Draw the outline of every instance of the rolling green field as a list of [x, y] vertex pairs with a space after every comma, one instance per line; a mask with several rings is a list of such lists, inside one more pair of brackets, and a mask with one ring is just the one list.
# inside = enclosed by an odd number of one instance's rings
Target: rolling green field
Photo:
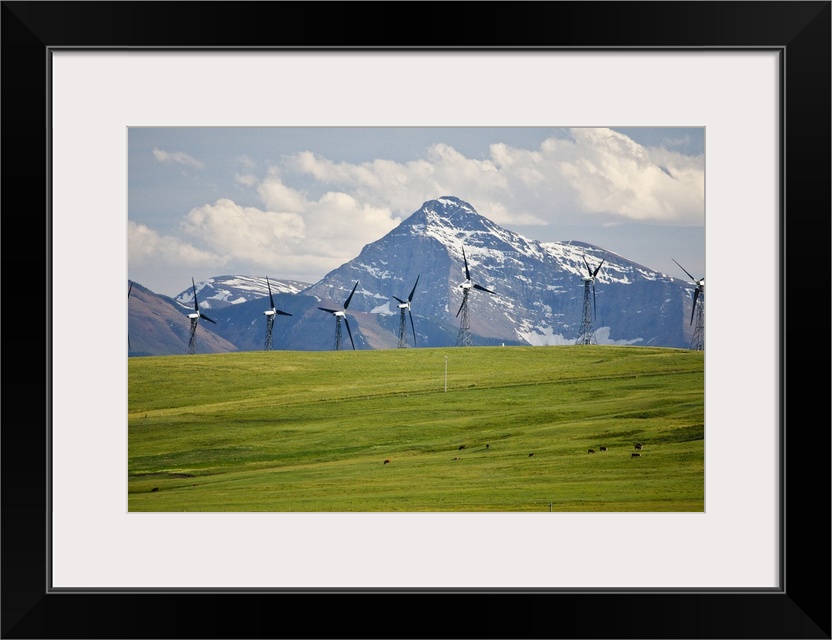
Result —
[[[128, 358], [128, 506], [130, 512], [521, 512], [538, 511], [603, 512], [704, 512], [704, 352], [662, 348], [578, 345], [550, 347], [482, 347], [314, 352], [280, 351]], [[635, 442], [644, 443], [639, 458], [632, 458]]]

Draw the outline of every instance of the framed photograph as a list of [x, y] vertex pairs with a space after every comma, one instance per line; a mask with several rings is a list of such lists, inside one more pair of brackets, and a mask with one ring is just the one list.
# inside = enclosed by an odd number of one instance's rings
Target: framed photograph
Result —
[[[42, 362], [46, 363], [43, 420], [7, 419], [3, 434], [3, 637], [431, 637], [455, 612], [466, 611], [466, 637], [830, 638], [828, 401], [820, 412], [817, 368], [786, 354], [810, 339], [817, 300], [817, 273], [828, 273], [830, 198], [830, 2], [653, 3], [539, 3], [405, 4], [414, 16], [392, 39], [376, 28], [380, 5], [353, 3], [2, 3], [6, 238], [44, 238], [45, 257], [14, 251], [12, 261], [43, 274], [47, 293]], [[132, 127], [277, 127], [702, 127], [705, 132], [706, 252], [709, 283], [706, 365], [705, 511], [688, 513], [459, 514], [130, 513], [126, 501], [127, 404], [124, 288], [127, 277], [128, 130]], [[275, 614], [290, 604], [349, 606], [355, 622], [328, 615], [311, 627], [297, 616], [276, 625]], [[7, 377], [7, 391], [29, 398], [45, 379], [22, 369]], [[33, 335], [20, 314], [7, 314], [7, 335]], [[36, 192], [35, 215], [14, 216], [19, 197]], [[502, 620], [469, 605], [504, 604]], [[437, 608], [423, 618], [414, 615], [425, 603]], [[450, 9], [466, 15], [461, 31]]]

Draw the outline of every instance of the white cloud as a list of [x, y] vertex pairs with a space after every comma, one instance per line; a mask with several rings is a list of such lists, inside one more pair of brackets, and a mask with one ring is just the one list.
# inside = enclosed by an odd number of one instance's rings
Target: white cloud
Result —
[[[355, 257], [365, 243], [378, 239], [400, 223], [400, 219], [394, 216], [389, 207], [384, 205], [384, 196], [374, 198], [366, 194], [362, 199], [344, 191], [327, 191], [317, 199], [311, 199], [284, 184], [274, 171], [258, 188], [265, 206], [272, 210], [296, 212], [304, 223], [304, 237], [308, 242], [310, 251], [314, 250], [317, 254], [345, 261]], [[326, 172], [329, 168], [324, 164], [315, 166], [315, 171]]]
[[128, 221], [128, 259], [131, 273], [135, 273], [138, 282], [154, 291], [174, 296], [189, 286], [189, 278], [180, 275], [183, 269], [196, 274], [203, 272], [213, 276], [228, 263], [228, 258], [196, 247], [176, 237], [162, 235], [145, 225]]
[[308, 205], [302, 193], [289, 187], [283, 183], [275, 171], [271, 171], [269, 176], [258, 186], [258, 192], [261, 199], [265, 206], [272, 210], [277, 210], [298, 213], [305, 211]]
[[171, 236], [163, 236], [146, 225], [128, 222], [128, 253], [130, 264], [138, 266], [154, 263], [174, 264], [178, 266], [212, 266], [223, 261], [222, 257], [215, 253], [197, 248], [190, 244], [184, 242], [179, 238]]
[[304, 235], [304, 221], [299, 215], [289, 212], [264, 211], [254, 207], [240, 206], [228, 198], [218, 199], [214, 204], [205, 205], [192, 209], [187, 215], [182, 224], [183, 229], [209, 246], [217, 253], [233, 260], [239, 260], [254, 264], [264, 264], [269, 262], [271, 255], [303, 239]]
[[258, 179], [256, 175], [250, 174], [243, 174], [235, 173], [235, 182], [239, 183], [249, 187], [253, 186], [258, 183]]
[[205, 164], [183, 152], [168, 152], [154, 147], [153, 152], [154, 157], [160, 162], [165, 163], [177, 163], [202, 169]]
[[[572, 139], [548, 139], [535, 150], [513, 148], [506, 144], [491, 145], [488, 159], [471, 159], [447, 144], [435, 144], [428, 148], [424, 158], [404, 163], [382, 160], [360, 163], [336, 162], [309, 152], [295, 154], [286, 160], [285, 169], [313, 178], [324, 188], [334, 187], [363, 206], [389, 209], [393, 216], [403, 217], [411, 213], [424, 201], [445, 195], [456, 195], [471, 203], [481, 213], [501, 225], [540, 224], [563, 221], [565, 216], [593, 216], [601, 223], [630, 220], [675, 224], [701, 224], [704, 219], [704, 157], [688, 157], [663, 148], [646, 148], [623, 135], [608, 129], [578, 129], [571, 130]], [[261, 196], [267, 202], [278, 201], [278, 188], [293, 193], [281, 181], [261, 185]], [[295, 201], [290, 210], [301, 211], [299, 202]]]
[[646, 149], [625, 136], [608, 129], [572, 129], [575, 142], [573, 157], [560, 162], [559, 170], [568, 180], [577, 194], [578, 202], [587, 214], [611, 214], [622, 219], [657, 222], [699, 224], [704, 220], [704, 159], [700, 157], [693, 158], [661, 149]]

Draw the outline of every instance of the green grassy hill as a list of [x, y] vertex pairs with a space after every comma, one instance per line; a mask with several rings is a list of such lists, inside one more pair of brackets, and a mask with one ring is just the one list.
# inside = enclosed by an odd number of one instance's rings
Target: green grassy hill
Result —
[[[130, 511], [412, 512], [639, 511], [704, 511], [704, 352], [677, 349], [578, 345], [551, 347], [483, 347], [315, 352], [280, 351], [129, 358], [128, 485]], [[637, 442], [643, 443], [639, 458], [632, 457]]]

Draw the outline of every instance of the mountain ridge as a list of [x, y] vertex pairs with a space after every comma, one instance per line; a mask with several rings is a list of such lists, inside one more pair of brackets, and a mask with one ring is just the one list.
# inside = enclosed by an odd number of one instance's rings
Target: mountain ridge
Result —
[[[458, 313], [462, 299], [461, 283], [465, 282], [464, 250], [472, 280], [494, 292], [471, 291], [469, 304], [472, 344], [528, 344], [537, 346], [574, 344], [581, 325], [586, 264], [603, 264], [595, 280], [596, 320], [593, 325], [599, 343], [662, 346], [688, 348], [691, 330], [687, 322], [691, 309], [691, 284], [659, 273], [610, 251], [583, 241], [541, 242], [503, 228], [477, 212], [472, 205], [452, 195], [429, 200], [381, 238], [364, 246], [357, 256], [326, 274], [321, 280], [305, 287], [295, 281], [270, 279], [277, 307], [294, 315], [275, 322], [276, 349], [322, 350], [334, 348], [335, 327], [330, 314], [321, 313], [317, 306], [337, 305], [340, 309], [353, 287], [358, 283], [346, 315], [357, 348], [395, 348], [399, 326], [397, 298], [406, 297], [418, 278], [411, 309], [419, 346], [453, 346], [459, 326]], [[268, 297], [264, 279], [247, 276], [221, 276], [199, 284], [200, 307], [211, 308], [218, 325], [210, 328], [240, 350], [263, 348], [261, 330], [263, 299]], [[186, 309], [190, 288], [174, 299]], [[238, 291], [232, 283], [243, 282]]]

